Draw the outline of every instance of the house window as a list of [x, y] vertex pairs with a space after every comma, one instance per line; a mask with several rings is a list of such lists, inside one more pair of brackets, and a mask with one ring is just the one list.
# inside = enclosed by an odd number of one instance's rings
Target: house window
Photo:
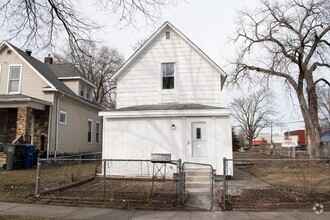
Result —
[[84, 84], [80, 84], [80, 89], [79, 90], [80, 96], [85, 97], [85, 92], [86, 88]]
[[92, 120], [88, 119], [87, 130], [87, 141], [88, 143], [92, 143]]
[[8, 115], [7, 111], [0, 111], [0, 135], [6, 135], [7, 133], [7, 127]]
[[86, 99], [90, 100], [90, 90], [87, 89], [86, 94]]
[[166, 39], [170, 39], [170, 32], [168, 31], [166, 32], [165, 33]]
[[9, 73], [8, 91], [10, 93], [18, 93], [20, 91], [20, 87], [21, 71], [21, 66], [10, 66]]
[[59, 124], [61, 124], [66, 125], [67, 123], [67, 113], [66, 112], [61, 110], [60, 112], [59, 119]]
[[174, 87], [174, 63], [164, 63], [160, 66], [162, 66], [162, 88], [165, 89], [173, 89]]
[[100, 143], [100, 122], [96, 122], [96, 130], [95, 137], [95, 141], [97, 144]]

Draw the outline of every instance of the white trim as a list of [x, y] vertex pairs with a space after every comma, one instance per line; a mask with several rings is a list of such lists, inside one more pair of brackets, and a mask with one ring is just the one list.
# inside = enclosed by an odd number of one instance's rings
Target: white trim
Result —
[[1, 83], [2, 71], [2, 65], [0, 65], [0, 81]]
[[[62, 110], [60, 110], [59, 113], [59, 119], [58, 123], [62, 125], [67, 125], [67, 112]], [[65, 116], [65, 121], [63, 122], [61, 122], [61, 114], [64, 114]]]
[[176, 34], [191, 47], [213, 67], [217, 70], [220, 75], [226, 76], [227, 74], [212, 60], [199, 48], [190, 40], [171, 24], [167, 21], [148, 39], [146, 43], [141, 46], [121, 67], [120, 68], [110, 79], [115, 80], [116, 80], [121, 73], [141, 54], [162, 32], [168, 28], [174, 32]]
[[[10, 64], [8, 70], [8, 74], [7, 89], [7, 94], [20, 94], [21, 92], [22, 75], [22, 64]], [[9, 91], [10, 85], [9, 87], [10, 82], [10, 78], [11, 70], [12, 67], [20, 67], [20, 73], [19, 80], [18, 91], [16, 92], [11, 92]]]
[[[82, 97], [86, 99], [86, 85], [83, 83], [79, 82], [78, 94], [81, 98]], [[83, 92], [83, 95], [81, 95], [81, 92]]]
[[59, 80], [67, 80], [78, 79], [83, 81], [94, 88], [96, 88], [96, 86], [92, 83], [86, 79], [82, 77], [78, 76], [74, 76], [76, 77], [58, 77]]
[[[163, 62], [160, 64], [161, 68], [160, 66], [161, 71], [160, 69], [161, 81], [161, 90], [165, 90], [166, 91], [171, 90], [173, 91], [177, 89], [176, 80], [176, 63], [174, 62]], [[163, 81], [164, 77], [163, 72], [163, 65], [165, 65], [166, 64], [173, 64], [173, 69], [174, 87], [170, 89], [171, 88], [167, 89], [164, 89], [163, 86]]]
[[[52, 84], [39, 72], [28, 62], [10, 45], [6, 42], [2, 43], [7, 46], [9, 48], [16, 53], [17, 56], [19, 56], [19, 58], [23, 60], [31, 69], [39, 75], [39, 77], [41, 77], [51, 88], [56, 89], [54, 85]], [[0, 46], [1, 48], [2, 46], [2, 45]]]
[[[92, 119], [88, 119], [87, 126], [87, 143], [89, 144], [93, 143], [93, 120]], [[91, 122], [91, 140], [90, 141], [88, 140], [89, 126], [89, 122]]]
[[[96, 121], [95, 124], [95, 142], [96, 144], [100, 144], [100, 136], [101, 126], [100, 128], [101, 124], [99, 121]], [[98, 137], [98, 141], [96, 137], [96, 136], [97, 132], [99, 136]], [[98, 131], [97, 129], [98, 126]]]
[[189, 109], [185, 110], [157, 110], [135, 111], [107, 111], [99, 112], [99, 116], [101, 116], [105, 118], [105, 119], [110, 118], [139, 118], [143, 117], [147, 118], [154, 117], [174, 117], [178, 116], [185, 117], [203, 117], [218, 116], [222, 116], [229, 117], [230, 115], [230, 110], [228, 109]]

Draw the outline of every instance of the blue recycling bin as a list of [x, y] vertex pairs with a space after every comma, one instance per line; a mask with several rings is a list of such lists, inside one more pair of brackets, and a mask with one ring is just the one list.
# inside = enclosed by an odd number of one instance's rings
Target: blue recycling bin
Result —
[[25, 154], [23, 156], [22, 164], [22, 168], [31, 168], [33, 165], [33, 159], [35, 151], [35, 146], [33, 145], [25, 144]]

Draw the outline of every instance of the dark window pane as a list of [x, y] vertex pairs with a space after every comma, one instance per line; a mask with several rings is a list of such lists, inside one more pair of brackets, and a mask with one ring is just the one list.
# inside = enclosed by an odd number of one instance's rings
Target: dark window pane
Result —
[[196, 128], [196, 139], [201, 139], [201, 128]]
[[162, 64], [162, 71], [163, 77], [169, 77], [174, 76], [174, 64], [172, 63], [168, 63], [170, 64]]
[[170, 32], [166, 32], [166, 39], [170, 39]]
[[174, 87], [174, 77], [163, 77], [163, 89], [173, 89]]

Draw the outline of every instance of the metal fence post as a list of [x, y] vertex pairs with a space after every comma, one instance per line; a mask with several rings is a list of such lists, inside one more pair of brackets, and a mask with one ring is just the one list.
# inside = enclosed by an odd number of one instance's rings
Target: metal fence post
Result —
[[224, 175], [223, 184], [223, 209], [226, 209], [226, 202], [227, 186], [227, 178], [226, 180], [227, 172], [227, 160], [225, 156], [223, 159], [223, 177]]
[[40, 159], [38, 156], [37, 166], [36, 177], [36, 181], [35, 196], [38, 197], [40, 195], [39, 191], [40, 183], [40, 170], [41, 162], [40, 164]]
[[179, 181], [178, 186], [179, 184], [178, 188], [179, 202], [180, 206], [183, 202], [182, 199], [183, 201], [182, 196], [182, 174], [181, 159], [178, 159], [177, 163], [178, 169], [178, 179]]
[[106, 195], [106, 164], [107, 160], [105, 158], [103, 161], [103, 199], [105, 199]]

